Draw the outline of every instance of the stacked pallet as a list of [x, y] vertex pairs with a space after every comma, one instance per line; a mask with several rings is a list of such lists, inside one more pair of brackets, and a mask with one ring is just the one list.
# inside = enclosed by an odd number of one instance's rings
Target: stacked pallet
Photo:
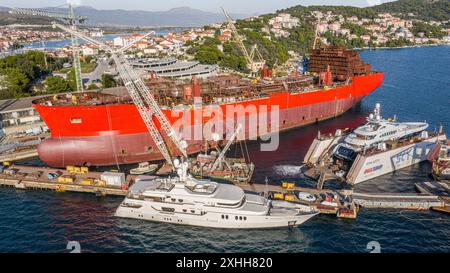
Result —
[[311, 49], [310, 54], [309, 71], [314, 73], [318, 73], [322, 72], [327, 71], [327, 66], [329, 66], [332, 73], [333, 77], [342, 78], [346, 78], [351, 77], [357, 75], [362, 75], [367, 74], [371, 72], [371, 66], [365, 63], [361, 60], [358, 51], [349, 50], [343, 47], [335, 46], [322, 46], [318, 49]]

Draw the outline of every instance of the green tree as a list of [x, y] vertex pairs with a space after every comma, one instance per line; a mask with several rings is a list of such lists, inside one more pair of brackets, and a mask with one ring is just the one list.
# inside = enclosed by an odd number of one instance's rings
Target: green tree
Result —
[[96, 84], [92, 83], [88, 85], [87, 89], [90, 90], [94, 90], [98, 89], [98, 86]]
[[19, 96], [26, 88], [29, 82], [29, 80], [24, 73], [22, 73], [19, 69], [15, 68], [5, 68], [0, 70], [0, 86], [1, 90], [0, 94], [0, 98], [3, 99], [11, 98]]
[[101, 78], [101, 80], [103, 88], [107, 88], [116, 87], [117, 85], [116, 81], [114, 79], [111, 75], [107, 74], [103, 74]]
[[60, 77], [56, 76], [49, 76], [46, 78], [44, 83], [47, 88], [47, 92], [50, 93], [56, 93], [67, 92], [71, 91], [68, 81]]

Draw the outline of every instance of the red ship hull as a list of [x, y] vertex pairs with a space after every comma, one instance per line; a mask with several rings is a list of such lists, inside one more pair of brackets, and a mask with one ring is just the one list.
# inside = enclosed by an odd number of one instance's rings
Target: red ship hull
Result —
[[[118, 104], [91, 106], [48, 106], [34, 103], [34, 106], [51, 131], [51, 138], [44, 141], [38, 148], [39, 158], [51, 167], [61, 167], [69, 165], [86, 165], [101, 166], [159, 160], [163, 159], [139, 114], [135, 106], [131, 104]], [[341, 115], [363, 99], [367, 95], [380, 86], [383, 80], [383, 73], [374, 73], [363, 76], [354, 76], [350, 84], [330, 89], [296, 93], [296, 94], [282, 91], [271, 95], [270, 97], [228, 104], [243, 105], [267, 106], [269, 113], [273, 104], [279, 107], [279, 131], [306, 125]], [[188, 141], [188, 153], [195, 153], [201, 151], [204, 147], [201, 141]], [[169, 110], [164, 110], [172, 124], [179, 118], [171, 118]], [[192, 119], [188, 126], [200, 125], [197, 120]], [[250, 115], [245, 115], [245, 120], [249, 119]], [[258, 112], [257, 115], [262, 115], [267, 113]], [[221, 106], [225, 113], [225, 104]], [[205, 119], [199, 122], [205, 123]]]

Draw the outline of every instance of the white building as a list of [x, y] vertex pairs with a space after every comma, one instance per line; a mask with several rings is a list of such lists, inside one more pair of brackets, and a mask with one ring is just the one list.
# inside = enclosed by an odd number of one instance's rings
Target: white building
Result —
[[98, 53], [98, 49], [95, 47], [88, 45], [84, 46], [83, 45], [82, 51], [82, 55], [85, 56], [90, 56], [97, 55]]

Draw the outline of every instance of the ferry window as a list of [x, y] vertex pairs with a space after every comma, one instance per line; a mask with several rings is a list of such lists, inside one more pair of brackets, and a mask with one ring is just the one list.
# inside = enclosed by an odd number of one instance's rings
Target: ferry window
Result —
[[183, 199], [178, 199], [178, 200], [181, 204], [183, 201]]
[[82, 123], [82, 119], [80, 118], [71, 118], [70, 121], [72, 124], [81, 124]]
[[225, 217], [227, 220], [229, 218], [227, 214]]
[[191, 210], [191, 213], [195, 213], [195, 210]]
[[241, 217], [240, 215], [239, 220], [242, 220], [242, 216]]
[[247, 217], [243, 216], [245, 217], [242, 219], [247, 220]]
[[235, 216], [235, 220], [238, 220], [238, 216]]
[[224, 215], [221, 215], [221, 218], [224, 219], [225, 218]]
[[187, 209], [183, 209], [182, 211], [186, 213], [187, 211]]
[[173, 202], [176, 202], [176, 198], [171, 198], [172, 203]]

